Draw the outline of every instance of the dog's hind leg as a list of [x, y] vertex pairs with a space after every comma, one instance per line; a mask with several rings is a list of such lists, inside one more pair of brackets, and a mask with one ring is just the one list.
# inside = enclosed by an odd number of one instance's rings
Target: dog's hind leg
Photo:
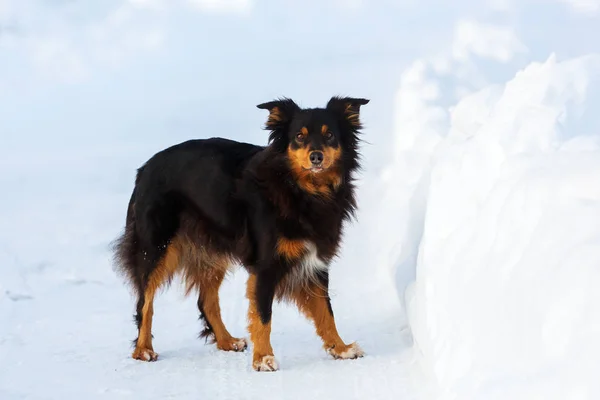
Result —
[[221, 315], [219, 301], [219, 288], [225, 275], [225, 271], [215, 268], [200, 282], [200, 291], [198, 301], [198, 307], [200, 312], [204, 317], [206, 326], [200, 336], [207, 337], [213, 335], [218, 349], [226, 351], [244, 351], [247, 346], [246, 340], [232, 337], [226, 328], [222, 320]]
[[236, 338], [231, 335], [225, 326], [222, 320], [219, 299], [219, 290], [230, 265], [228, 257], [210, 254], [199, 255], [196, 263], [191, 264], [186, 271], [186, 278], [189, 292], [193, 287], [199, 291], [197, 303], [200, 314], [200, 318], [204, 321], [205, 327], [199, 336], [215, 342], [218, 349], [226, 351], [242, 351], [246, 349], [247, 345], [245, 339]]
[[154, 350], [152, 344], [152, 331], [153, 303], [156, 292], [165, 282], [169, 281], [178, 269], [180, 262], [180, 254], [179, 249], [175, 244], [170, 244], [167, 248], [160, 260], [143, 281], [138, 295], [137, 312], [136, 318], [138, 325], [138, 337], [135, 342], [135, 349], [131, 356], [135, 359], [146, 361], [157, 361], [158, 355]]

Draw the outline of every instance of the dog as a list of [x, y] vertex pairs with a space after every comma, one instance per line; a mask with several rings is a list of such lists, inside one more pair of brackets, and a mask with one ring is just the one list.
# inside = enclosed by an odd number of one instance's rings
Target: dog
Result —
[[248, 328], [253, 346], [252, 367], [257, 371], [275, 371], [279, 369], [270, 341], [272, 306], [274, 300], [292, 302], [313, 323], [327, 353], [336, 359], [355, 359], [365, 354], [357, 343], [346, 344], [338, 335], [328, 291], [330, 262], [338, 255], [345, 222], [356, 217], [355, 173], [360, 167], [359, 143], [362, 126], [359, 116], [361, 106], [369, 103], [367, 99], [333, 96], [324, 108], [301, 108], [290, 98], [281, 98], [256, 106], [270, 112], [264, 129], [270, 131], [268, 145], [261, 146], [220, 138], [190, 140], [165, 149], [155, 154], [137, 170], [134, 186], [127, 210], [124, 232], [114, 242], [115, 270], [124, 274], [137, 297], [135, 320], [139, 331], [132, 356], [136, 360], [155, 361], [158, 357], [152, 345], [153, 300], [158, 289], [180, 274], [187, 293], [198, 293], [197, 305], [205, 326], [200, 336], [216, 344], [217, 349], [228, 351], [245, 351], [247, 340], [232, 337], [220, 317], [219, 288], [227, 273], [238, 263], [248, 271], [246, 295], [249, 301]]

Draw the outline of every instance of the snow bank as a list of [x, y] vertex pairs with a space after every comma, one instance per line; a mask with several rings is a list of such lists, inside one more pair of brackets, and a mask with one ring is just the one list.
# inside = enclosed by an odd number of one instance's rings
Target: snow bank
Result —
[[600, 368], [600, 188], [600, 57], [590, 56], [558, 63], [552, 55], [546, 62], [529, 65], [503, 86], [491, 86], [463, 98], [450, 112], [449, 128], [445, 136], [423, 135], [432, 145], [420, 145], [413, 139], [414, 148], [425, 149], [419, 159], [431, 162], [430, 167], [420, 167], [412, 184], [417, 203], [404, 242], [419, 240], [415, 283], [406, 291], [409, 320], [422, 361], [438, 383], [445, 399], [600, 399], [600, 384], [596, 376]]

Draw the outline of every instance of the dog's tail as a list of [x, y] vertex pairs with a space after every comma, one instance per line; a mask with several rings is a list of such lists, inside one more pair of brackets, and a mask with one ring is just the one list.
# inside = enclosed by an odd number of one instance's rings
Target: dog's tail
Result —
[[129, 282], [138, 296], [142, 287], [142, 282], [138, 282], [140, 277], [138, 273], [137, 260], [139, 241], [137, 235], [135, 210], [136, 190], [144, 167], [140, 167], [137, 172], [134, 188], [131, 195], [126, 214], [126, 222], [124, 232], [112, 243], [113, 257], [113, 262], [116, 272], [124, 276]]

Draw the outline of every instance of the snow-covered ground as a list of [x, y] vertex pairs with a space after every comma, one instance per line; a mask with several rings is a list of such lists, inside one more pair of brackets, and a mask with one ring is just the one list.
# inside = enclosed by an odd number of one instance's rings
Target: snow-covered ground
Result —
[[[600, 44], [588, 38], [600, 37], [597, 0], [453, 2], [311, 1], [281, 3], [268, 0], [117, 0], [95, 3], [0, 0], [0, 333], [0, 399], [255, 398], [493, 400], [497, 399], [592, 400], [600, 397], [596, 373], [600, 368], [600, 294], [600, 113]], [[342, 339], [359, 342], [368, 355], [355, 361], [333, 361], [323, 351], [311, 325], [290, 306], [275, 307], [272, 342], [282, 370], [272, 374], [256, 374], [250, 367], [250, 354], [221, 353], [196, 338], [200, 328], [194, 298], [184, 299], [177, 282], [156, 300], [154, 334], [159, 363], [141, 363], [131, 359], [133, 299], [112, 269], [109, 244], [120, 232], [136, 168], [157, 150], [192, 137], [223, 136], [264, 144], [264, 114], [254, 105], [285, 94], [305, 106], [319, 105], [338, 93], [371, 98], [362, 115], [366, 126], [358, 221], [349, 228], [343, 252], [332, 271], [333, 305]], [[234, 335], [246, 336], [245, 272], [240, 270], [222, 288], [223, 318]]]
[[[370, 356], [355, 361], [337, 362], [326, 355], [312, 326], [292, 307], [281, 305], [274, 310], [272, 342], [282, 370], [274, 374], [258, 373], [251, 369], [251, 351], [241, 354], [220, 352], [196, 338], [201, 328], [194, 298], [185, 298], [177, 282], [156, 300], [154, 324], [155, 348], [161, 355], [157, 363], [141, 363], [130, 358], [131, 342], [136, 333], [132, 318], [134, 303], [123, 283], [112, 271], [108, 246], [122, 227], [133, 175], [131, 158], [143, 157], [145, 151], [130, 149], [119, 154], [86, 151], [86, 158], [38, 161], [35, 169], [28, 170], [24, 164], [16, 177], [3, 174], [1, 185], [20, 190], [3, 203], [0, 258], [2, 295], [0, 303], [0, 399], [35, 399], [218, 398], [263, 398], [267, 392], [270, 397], [291, 399], [344, 397], [360, 399], [370, 396], [375, 388], [382, 398], [413, 398], [410, 358], [411, 337], [403, 322], [392, 290], [382, 294], [378, 284], [351, 262], [351, 251], [335, 265], [332, 276], [333, 304], [341, 336], [348, 341], [357, 340]], [[224, 321], [233, 334], [247, 337], [246, 326], [245, 271], [239, 270], [223, 287], [221, 292]], [[105, 171], [98, 169], [99, 164], [108, 165]]]

